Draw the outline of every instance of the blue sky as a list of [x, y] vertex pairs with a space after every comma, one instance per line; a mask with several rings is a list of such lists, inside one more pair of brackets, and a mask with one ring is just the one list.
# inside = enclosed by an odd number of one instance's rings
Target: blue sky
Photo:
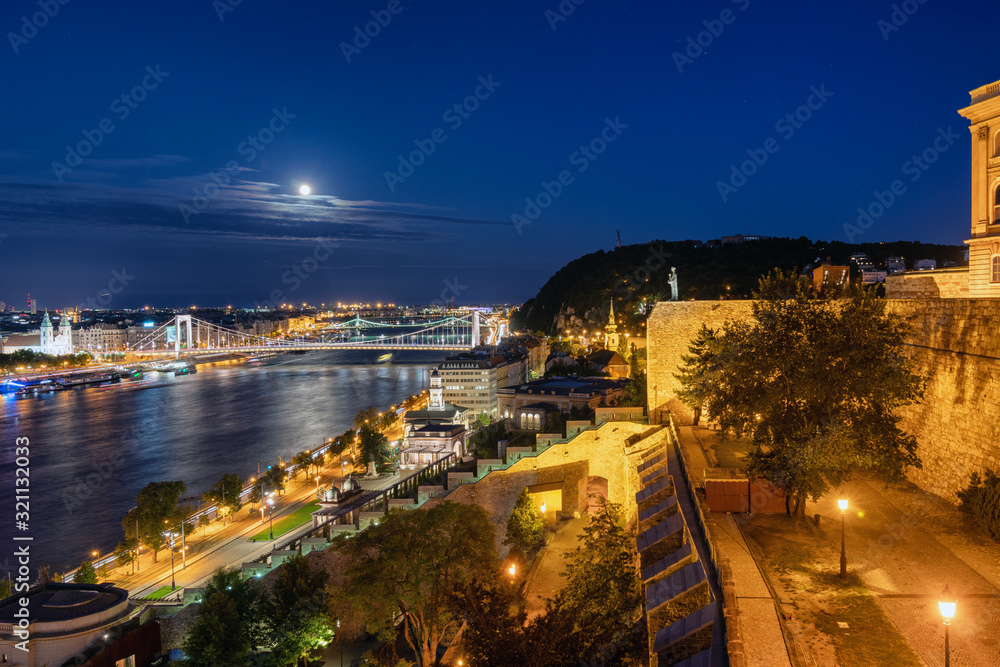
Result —
[[[123, 269], [135, 278], [113, 296], [112, 306], [264, 303], [277, 288], [290, 301], [380, 300], [413, 303], [440, 299], [443, 290], [458, 303], [525, 300], [556, 270], [580, 254], [613, 247], [617, 229], [625, 243], [746, 233], [848, 240], [844, 228], [897, 178], [908, 187], [857, 241], [908, 239], [959, 244], [968, 234], [969, 134], [956, 110], [968, 104], [968, 90], [1000, 79], [995, 33], [1000, 7], [984, 2], [765, 3], [749, 0], [694, 3], [566, 1], [471, 3], [406, 0], [342, 3], [208, 0], [155, 3], [16, 0], [0, 9], [4, 121], [0, 160], [0, 300], [22, 305], [29, 290], [45, 308], [71, 306], [97, 294]], [[904, 163], [933, 146], [939, 130], [960, 135], [912, 182]], [[317, 247], [332, 247], [324, 261], [312, 262]], [[308, 198], [297, 193], [303, 182], [313, 187]]]

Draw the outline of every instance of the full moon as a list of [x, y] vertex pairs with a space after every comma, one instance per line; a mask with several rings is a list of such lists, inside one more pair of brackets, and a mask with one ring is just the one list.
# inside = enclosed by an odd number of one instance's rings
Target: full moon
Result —
[[304, 184], [300, 186], [299, 191], [301, 195], [308, 195], [311, 193], [311, 189], [309, 185]]

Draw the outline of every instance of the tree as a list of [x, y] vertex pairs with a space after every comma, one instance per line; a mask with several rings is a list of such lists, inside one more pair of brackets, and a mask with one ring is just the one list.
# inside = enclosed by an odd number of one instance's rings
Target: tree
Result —
[[330, 451], [333, 455], [337, 456], [341, 455], [353, 445], [356, 438], [357, 437], [355, 431], [350, 430], [334, 438]]
[[864, 291], [855, 290], [845, 299], [821, 298], [808, 281], [776, 271], [761, 279], [750, 322], [728, 322], [720, 329], [701, 332], [677, 377], [685, 385], [680, 397], [692, 408], [702, 407], [712, 419], [718, 421], [723, 433], [749, 439], [748, 474], [771, 482], [790, 498], [789, 512], [804, 517], [806, 498], [819, 499], [832, 487], [846, 482], [854, 471], [865, 470], [882, 474], [888, 480], [900, 480], [909, 466], [920, 467], [915, 438], [901, 430], [896, 409], [920, 401], [925, 381], [903, 350], [908, 325], [885, 314], [885, 302]]
[[312, 455], [308, 452], [304, 451], [298, 453], [292, 458], [292, 462], [296, 467], [296, 477], [299, 471], [304, 473], [307, 478], [309, 474], [309, 469], [312, 464]]
[[97, 584], [97, 576], [92, 562], [88, 560], [82, 562], [74, 578], [74, 583], [87, 584]]
[[360, 442], [359, 444], [362, 460], [368, 461], [368, 475], [373, 477], [376, 473], [376, 465], [383, 463], [390, 459], [390, 455], [388, 441], [385, 435], [370, 424], [363, 424], [360, 430], [359, 438]]
[[265, 613], [271, 632], [271, 659], [275, 665], [286, 665], [290, 660], [308, 659], [313, 651], [323, 648], [332, 641], [336, 629], [327, 612], [328, 597], [326, 590], [328, 575], [323, 567], [313, 567], [305, 556], [297, 555], [286, 561], [279, 569], [274, 584], [265, 604]]
[[508, 577], [496, 577], [492, 580], [478, 580], [456, 592], [456, 600], [466, 625], [463, 635], [463, 648], [464, 662], [471, 665], [528, 665], [528, 656], [535, 652], [535, 645], [530, 648], [525, 639], [524, 626], [526, 621], [525, 602], [519, 586], [511, 582]]
[[218, 571], [205, 588], [195, 621], [187, 633], [184, 644], [188, 664], [192, 667], [206, 665], [221, 667], [244, 667], [251, 663], [249, 656], [265, 642], [265, 628], [262, 621], [263, 590], [256, 579], [243, 580], [238, 571], [222, 569]]
[[[156, 562], [156, 554], [165, 544], [164, 534], [166, 527], [165, 523], [174, 517], [179, 499], [186, 493], [186, 484], [181, 481], [169, 481], [165, 482], [150, 482], [138, 494], [136, 507], [128, 512], [122, 523], [126, 539], [131, 538], [137, 539], [148, 546], [153, 553], [153, 561]], [[138, 523], [138, 535], [136, 531]]]
[[512, 551], [522, 558], [538, 543], [542, 536], [544, 528], [543, 520], [539, 512], [535, 507], [527, 488], [523, 488], [519, 495], [506, 525], [506, 535], [503, 543], [511, 547]]
[[[210, 525], [211, 521], [206, 513], [200, 516], [199, 521], [199, 526], [203, 528], [203, 537], [207, 537], [207, 526]], [[258, 500], [259, 498], [259, 491], [258, 493]]]
[[241, 494], [245, 483], [237, 474], [224, 474], [220, 481], [211, 487], [210, 491], [203, 494], [204, 501], [208, 503], [216, 503], [225, 522], [225, 515], [234, 514], [242, 508]]
[[266, 472], [261, 478], [271, 491], [282, 492], [285, 487], [286, 479], [284, 469], [280, 466], [269, 466]]
[[453, 662], [464, 628], [455, 594], [478, 581], [494, 581], [499, 569], [494, 530], [485, 511], [479, 506], [445, 502], [427, 509], [393, 511], [379, 523], [349, 539], [337, 538], [334, 547], [349, 556], [352, 564], [345, 570], [345, 584], [340, 593], [346, 597], [346, 603], [363, 615], [369, 628], [374, 631], [393, 626], [395, 617], [402, 616], [401, 629], [416, 658], [417, 667], [430, 667], [437, 664], [438, 646], [448, 646], [442, 659], [447, 665]]
[[633, 616], [642, 603], [642, 591], [635, 563], [634, 540], [625, 529], [620, 505], [605, 502], [602, 496], [598, 508], [580, 537], [581, 545], [566, 555], [565, 585], [547, 605], [544, 619], [528, 637], [546, 637], [553, 642], [561, 661], [575, 665], [599, 652], [601, 646], [620, 643], [630, 632]]
[[13, 590], [10, 579], [5, 578], [0, 578], [0, 601], [8, 597], [13, 594]]
[[117, 566], [125, 568], [134, 563], [136, 559], [136, 554], [138, 543], [134, 538], [127, 539], [119, 543], [114, 552]]

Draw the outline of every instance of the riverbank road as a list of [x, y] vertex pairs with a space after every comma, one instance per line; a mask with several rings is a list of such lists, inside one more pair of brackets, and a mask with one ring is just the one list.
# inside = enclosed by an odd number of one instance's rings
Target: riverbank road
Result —
[[[157, 555], [158, 562], [153, 564], [149, 552], [142, 554], [139, 571], [134, 574], [126, 574], [126, 568], [116, 568], [109, 578], [116, 585], [129, 590], [132, 598], [146, 597], [162, 588], [170, 588], [172, 576], [177, 587], [195, 588], [204, 586], [220, 568], [239, 568], [241, 564], [269, 553], [278, 539], [254, 542], [249, 539], [263, 530], [268, 530], [270, 523], [275, 525], [315, 501], [316, 483], [314, 477], [301, 477], [289, 482], [285, 493], [278, 497], [269, 523], [266, 514], [263, 520], [259, 509], [240, 511], [241, 518], [223, 525], [221, 521], [216, 521], [207, 529], [199, 528], [187, 537], [187, 558], [184, 566], [180, 545], [176, 541], [172, 566], [169, 549], [163, 549]], [[381, 490], [409, 477], [417, 471], [405, 470], [391, 476], [362, 483], [365, 490]], [[340, 459], [333, 459], [323, 471], [320, 482], [329, 485], [331, 477], [339, 482], [342, 467]], [[306, 513], [300, 525], [311, 522], [311, 516]]]

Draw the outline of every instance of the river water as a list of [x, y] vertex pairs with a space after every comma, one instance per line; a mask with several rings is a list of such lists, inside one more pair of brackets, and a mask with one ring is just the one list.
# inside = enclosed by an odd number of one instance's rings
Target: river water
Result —
[[[26, 531], [17, 534], [32, 536], [33, 567], [43, 558], [58, 573], [76, 566], [97, 548], [104, 555], [122, 539], [121, 521], [143, 486], [152, 481], [184, 480], [190, 496], [198, 496], [227, 473], [236, 473], [246, 480], [267, 466], [349, 429], [356, 411], [369, 406], [388, 407], [428, 387], [430, 370], [444, 357], [444, 353], [418, 352], [397, 353], [389, 363], [378, 363], [380, 352], [332, 351], [280, 356], [265, 367], [229, 362], [198, 366], [198, 373], [184, 377], [148, 372], [143, 380], [59, 392], [35, 398], [0, 397], [0, 451], [2, 455], [0, 505], [0, 540], [9, 545], [14, 526], [15, 437], [30, 438], [30, 522]], [[11, 566], [9, 549], [0, 554], [0, 576]]]

